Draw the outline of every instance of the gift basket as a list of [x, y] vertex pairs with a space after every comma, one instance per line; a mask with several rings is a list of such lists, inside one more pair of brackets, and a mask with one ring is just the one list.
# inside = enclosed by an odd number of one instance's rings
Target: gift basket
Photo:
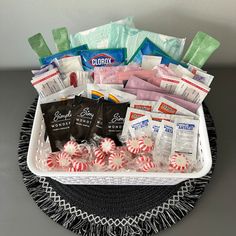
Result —
[[185, 39], [178, 38], [141, 30], [135, 28], [132, 18], [127, 18], [69, 36], [66, 28], [59, 28], [52, 31], [53, 36], [58, 52], [52, 55], [43, 37], [40, 33], [29, 38], [29, 42], [34, 51], [38, 54], [41, 67], [37, 70], [32, 70], [33, 76], [31, 82], [37, 91], [39, 95], [28, 152], [27, 161], [28, 167], [34, 174], [52, 178], [62, 183], [68, 184], [109, 185], [174, 185], [191, 178], [198, 178], [207, 174], [211, 167], [212, 161], [202, 103], [210, 89], [210, 85], [214, 77], [202, 69], [208, 58], [220, 45], [218, 41], [204, 32], [198, 32], [183, 57]]

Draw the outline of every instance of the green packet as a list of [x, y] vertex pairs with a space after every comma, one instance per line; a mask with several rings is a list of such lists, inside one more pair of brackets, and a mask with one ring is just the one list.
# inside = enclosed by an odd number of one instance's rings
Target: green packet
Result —
[[213, 53], [220, 45], [220, 42], [214, 38], [207, 34], [203, 32], [198, 32], [195, 36], [190, 45], [186, 53], [183, 58], [183, 61], [190, 64], [200, 68], [203, 66], [208, 59]]
[[53, 28], [52, 33], [54, 40], [54, 41], [56, 45], [58, 52], [62, 52], [67, 50], [70, 49], [70, 42], [68, 34], [67, 28], [63, 27], [55, 29], [54, 30]]
[[[90, 50], [91, 49], [97, 49], [110, 48], [109, 45], [109, 36], [111, 33], [111, 27], [112, 23], [107, 23], [109, 24], [102, 25], [88, 30], [82, 31], [70, 36], [71, 46], [74, 47], [78, 46], [82, 44], [87, 44]], [[122, 25], [127, 25], [131, 27], [134, 27], [133, 18], [131, 17], [127, 17], [125, 18], [114, 22], [117, 24]]]
[[153, 32], [146, 31], [133, 28], [127, 25], [121, 25], [116, 23], [112, 23], [111, 27], [111, 31], [109, 37], [109, 47], [112, 48], [123, 48], [123, 47], [127, 48], [127, 60], [129, 61], [136, 51], [146, 38], [148, 38], [155, 44], [163, 51], [174, 59], [176, 60], [180, 60], [184, 47], [185, 42], [185, 38], [178, 38]]
[[52, 54], [45, 41], [41, 33], [39, 33], [29, 38], [28, 37], [28, 41], [30, 45], [32, 48], [40, 58], [43, 57], [49, 56], [52, 55]]

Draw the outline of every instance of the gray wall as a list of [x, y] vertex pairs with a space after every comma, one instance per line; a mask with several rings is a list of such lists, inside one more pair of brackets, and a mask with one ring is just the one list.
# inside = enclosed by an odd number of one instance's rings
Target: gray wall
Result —
[[38, 64], [37, 58], [27, 43], [27, 38], [35, 33], [40, 32], [44, 35], [50, 47], [54, 50], [51, 34], [51, 29], [62, 26], [66, 26], [72, 34], [73, 33], [106, 23], [112, 20], [116, 20], [129, 15], [134, 16], [136, 26], [139, 28], [180, 37], [187, 37], [187, 46], [196, 32], [200, 30], [207, 32], [221, 41], [221, 47], [208, 62], [210, 64], [223, 64], [229, 65], [236, 64], [236, 13], [235, 15], [236, 4], [236, 0], [164, 0], [146, 0], [142, 1], [134, 0], [101, 0], [97, 1], [71, 0], [64, 1], [60, 0], [0, 0], [0, 51], [1, 55], [0, 68], [7, 68], [16, 67], [20, 68], [29, 67], [36, 67]]

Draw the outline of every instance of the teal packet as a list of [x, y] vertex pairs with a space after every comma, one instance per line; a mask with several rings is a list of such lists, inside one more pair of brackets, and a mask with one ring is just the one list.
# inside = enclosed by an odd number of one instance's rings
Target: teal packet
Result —
[[109, 66], [117, 66], [122, 65], [126, 63], [127, 52], [126, 48], [118, 48], [120, 49], [114, 48], [116, 49], [98, 49], [86, 50], [82, 50], [80, 55], [81, 57], [82, 63], [84, 70], [89, 71], [94, 69], [94, 67]]
[[82, 50], [84, 50], [88, 49], [88, 47], [85, 43], [84, 45], [79, 46], [75, 48], [70, 49], [65, 51], [54, 54], [50, 56], [40, 58], [40, 63], [43, 65], [47, 65], [51, 63], [54, 59], [60, 59], [64, 57], [74, 56], [78, 56], [80, 55]]
[[215, 39], [209, 35], [203, 32], [198, 32], [195, 36], [190, 45], [186, 53], [183, 58], [183, 61], [190, 64], [198, 67], [201, 68], [216, 49], [220, 46], [220, 42]]
[[109, 36], [109, 47], [112, 48], [123, 48], [123, 47], [127, 48], [127, 59], [130, 60], [130, 59], [144, 40], [145, 38], [149, 38], [154, 43], [161, 49], [174, 59], [176, 60], [180, 60], [184, 48], [185, 40], [184, 38], [178, 38], [147, 31], [143, 31], [135, 28], [133, 28], [127, 25], [122, 25], [114, 23], [112, 23], [111, 28], [111, 32]]
[[[87, 44], [90, 49], [96, 49], [109, 48], [109, 36], [111, 32], [111, 27], [112, 23], [107, 23], [109, 24], [102, 25], [91, 29], [76, 33], [75, 35], [71, 35], [70, 38], [72, 48], [82, 44]], [[131, 17], [127, 17], [125, 18], [114, 22], [117, 24], [122, 25], [127, 25], [131, 27], [134, 27], [133, 18]]]
[[141, 65], [142, 63], [142, 59], [143, 55], [149, 55], [158, 56], [162, 57], [161, 64], [169, 65], [171, 62], [172, 64], [181, 65], [186, 68], [188, 67], [187, 64], [181, 62], [176, 60], [171, 57], [160, 48], [148, 38], [145, 38], [143, 42], [141, 44], [128, 63], [135, 63]]
[[62, 52], [70, 49], [70, 42], [68, 34], [67, 28], [63, 27], [61, 28], [53, 29], [52, 32], [52, 36], [53, 34], [54, 41], [56, 45], [58, 52]]
[[41, 33], [39, 33], [29, 38], [28, 37], [28, 41], [31, 47], [36, 53], [40, 58], [43, 57], [44, 57], [48, 56], [52, 54], [45, 41]]

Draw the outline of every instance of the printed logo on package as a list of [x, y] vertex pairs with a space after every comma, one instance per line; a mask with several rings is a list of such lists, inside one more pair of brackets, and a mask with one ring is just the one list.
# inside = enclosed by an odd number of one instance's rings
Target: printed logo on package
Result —
[[91, 65], [94, 67], [95, 66], [101, 66], [112, 65], [115, 61], [115, 59], [111, 56], [107, 54], [101, 53], [103, 54], [99, 54], [95, 56], [88, 61], [90, 64]]
[[160, 107], [159, 107], [158, 111], [162, 112], [166, 114], [175, 114], [177, 111], [178, 110], [164, 103], [161, 103]]

